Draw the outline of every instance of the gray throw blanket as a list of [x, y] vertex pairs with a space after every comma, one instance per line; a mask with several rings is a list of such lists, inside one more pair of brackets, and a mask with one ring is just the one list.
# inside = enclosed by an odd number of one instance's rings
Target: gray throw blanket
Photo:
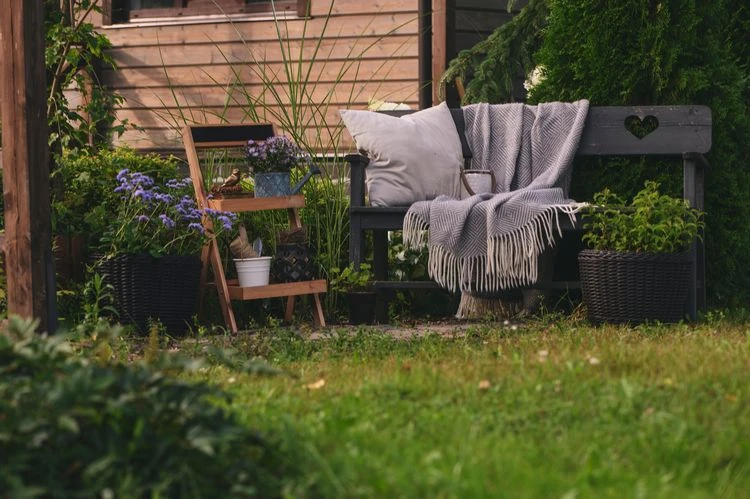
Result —
[[555, 244], [555, 233], [561, 234], [559, 215], [565, 215], [575, 222], [575, 213], [583, 206], [566, 198], [571, 176], [571, 164], [575, 155], [588, 111], [589, 101], [583, 100], [573, 103], [545, 103], [534, 106], [522, 104], [477, 104], [464, 107], [467, 140], [473, 155], [472, 169], [490, 169], [498, 182], [494, 194], [478, 194], [462, 200], [441, 196], [433, 200], [414, 203], [407, 212], [404, 223], [404, 240], [407, 246], [417, 247], [427, 243], [429, 251], [428, 274], [441, 286], [451, 290], [472, 293], [489, 293], [535, 283], [537, 279], [537, 257], [544, 249]]

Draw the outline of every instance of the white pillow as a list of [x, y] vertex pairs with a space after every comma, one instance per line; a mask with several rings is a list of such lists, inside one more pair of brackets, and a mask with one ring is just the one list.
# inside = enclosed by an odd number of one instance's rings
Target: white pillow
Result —
[[460, 139], [448, 107], [444, 102], [439, 105], [400, 117], [396, 117], [370, 111], [340, 110], [344, 124], [356, 143], [358, 149], [371, 159], [365, 173], [370, 206], [407, 206], [417, 201], [430, 200], [442, 194], [456, 198], [460, 198], [460, 171], [463, 161]]

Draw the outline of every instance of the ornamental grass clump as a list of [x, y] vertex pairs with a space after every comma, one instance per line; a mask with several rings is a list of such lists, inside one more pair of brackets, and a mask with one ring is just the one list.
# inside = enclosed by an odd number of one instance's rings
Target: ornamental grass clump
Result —
[[284, 136], [274, 136], [264, 140], [249, 140], [246, 149], [246, 153], [248, 160], [248, 165], [251, 172], [256, 173], [273, 173], [290, 172], [294, 167], [306, 165], [310, 162], [309, 155], [305, 153], [290, 139]]
[[592, 249], [601, 250], [654, 253], [677, 253], [687, 250], [692, 243], [701, 233], [704, 226], [703, 213], [690, 207], [688, 201], [659, 193], [659, 182], [647, 181], [644, 188], [635, 195], [631, 203], [627, 204], [622, 198], [607, 188], [595, 194], [592, 208], [585, 214], [583, 239]]
[[[163, 185], [158, 185], [153, 178], [145, 174], [124, 169], [117, 174], [118, 185], [113, 191], [120, 195], [114, 216], [102, 239], [102, 251], [109, 256], [124, 254], [137, 254], [148, 253], [155, 257], [170, 255], [190, 256], [197, 255], [200, 250], [211, 238], [231, 229], [236, 218], [235, 213], [199, 208], [192, 194], [191, 178], [167, 180]], [[212, 222], [213, 230], [207, 230], [202, 222], [205, 217]]]

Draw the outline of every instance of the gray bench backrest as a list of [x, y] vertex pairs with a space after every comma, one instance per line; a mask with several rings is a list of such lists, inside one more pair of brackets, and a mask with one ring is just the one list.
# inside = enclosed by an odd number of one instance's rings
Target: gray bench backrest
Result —
[[[577, 155], [679, 155], [685, 153], [707, 153], [711, 147], [711, 111], [707, 106], [674, 106], [590, 107]], [[461, 109], [451, 109], [452, 114], [461, 138], [465, 157], [470, 158], [471, 154], [465, 139]], [[629, 130], [639, 126], [639, 122], [651, 132], [639, 137]], [[384, 114], [402, 116], [416, 111], [385, 111]]]
[[[704, 106], [653, 106], [651, 107], [590, 107], [586, 123], [577, 153], [581, 155], [629, 155], [652, 154], [677, 155], [685, 153], [694, 153], [703, 154], [711, 149], [711, 110]], [[639, 121], [647, 126], [657, 126], [654, 130], [641, 138], [633, 134], [627, 127], [628, 123], [637, 125]]]

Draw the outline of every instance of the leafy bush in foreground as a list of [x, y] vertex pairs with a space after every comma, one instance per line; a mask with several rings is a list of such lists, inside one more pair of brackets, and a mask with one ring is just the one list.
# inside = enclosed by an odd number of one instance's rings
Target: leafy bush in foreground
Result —
[[281, 467], [278, 456], [261, 437], [242, 425], [216, 404], [229, 401], [226, 394], [205, 384], [190, 383], [169, 376], [170, 367], [162, 359], [161, 368], [144, 365], [103, 365], [72, 354], [66, 338], [41, 336], [34, 333], [35, 324], [11, 317], [7, 333], [0, 335], [0, 490], [9, 497], [186, 497], [279, 496]]

